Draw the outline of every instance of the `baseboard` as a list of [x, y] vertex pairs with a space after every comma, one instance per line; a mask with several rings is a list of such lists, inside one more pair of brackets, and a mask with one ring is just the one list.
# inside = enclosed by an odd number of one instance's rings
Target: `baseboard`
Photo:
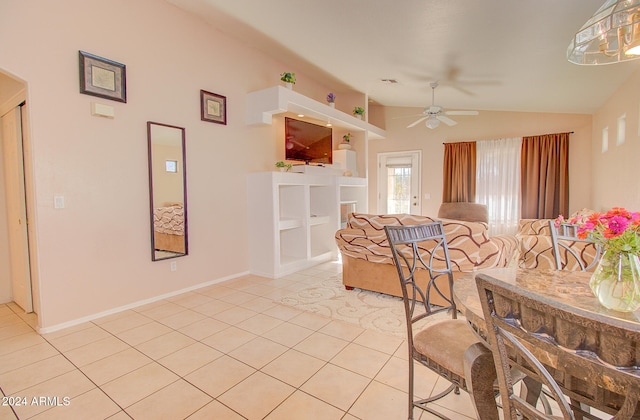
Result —
[[135, 302], [129, 304], [104, 311], [84, 317], [47, 327], [39, 327], [36, 331], [40, 334], [45, 334], [50, 333], [84, 323], [88, 322], [124, 311], [132, 309], [184, 293], [200, 289], [211, 285], [220, 283], [244, 276], [249, 275], [249, 271], [235, 274], [189, 287], [147, 299]]

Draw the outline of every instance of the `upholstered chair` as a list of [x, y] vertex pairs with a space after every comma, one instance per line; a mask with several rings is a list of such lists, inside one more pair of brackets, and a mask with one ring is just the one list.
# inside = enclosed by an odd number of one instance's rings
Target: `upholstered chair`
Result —
[[[432, 402], [452, 392], [459, 394], [459, 389], [467, 390], [464, 371], [464, 353], [471, 346], [479, 342], [465, 320], [457, 319], [456, 307], [450, 293], [453, 283], [453, 277], [446, 239], [443, 230], [442, 222], [438, 221], [429, 224], [406, 226], [385, 226], [385, 230], [392, 252], [402, 291], [406, 320], [409, 357], [408, 420], [413, 419], [414, 406], [423, 409], [441, 418], [447, 418], [433, 408]], [[451, 386], [439, 394], [426, 399], [414, 400], [414, 365], [415, 361], [422, 364], [451, 382]], [[430, 303], [433, 299], [433, 295], [438, 295], [441, 301], [447, 302], [444, 306], [435, 306]], [[490, 383], [486, 390], [493, 398], [493, 387]], [[426, 279], [416, 275], [419, 270], [427, 274]], [[439, 277], [447, 281], [436, 282]], [[438, 315], [437, 320], [433, 321], [432, 317]]]

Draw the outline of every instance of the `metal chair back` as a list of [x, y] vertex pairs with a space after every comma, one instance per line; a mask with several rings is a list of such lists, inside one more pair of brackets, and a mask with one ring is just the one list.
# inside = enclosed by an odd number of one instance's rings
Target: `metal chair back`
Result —
[[[588, 271], [596, 266], [602, 254], [602, 247], [589, 237], [583, 238], [578, 238], [578, 225], [562, 223], [557, 228], [554, 221], [550, 219], [549, 226], [551, 236], [553, 253], [557, 270], [562, 270], [568, 267], [572, 260], [574, 260], [580, 271]], [[577, 245], [582, 243], [582, 247]]]

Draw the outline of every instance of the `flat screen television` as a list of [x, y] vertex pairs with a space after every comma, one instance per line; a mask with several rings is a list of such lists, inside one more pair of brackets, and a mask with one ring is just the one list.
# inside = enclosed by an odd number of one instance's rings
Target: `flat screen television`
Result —
[[332, 164], [332, 128], [318, 125], [307, 122], [285, 117], [285, 148], [287, 160], [304, 161], [305, 163]]

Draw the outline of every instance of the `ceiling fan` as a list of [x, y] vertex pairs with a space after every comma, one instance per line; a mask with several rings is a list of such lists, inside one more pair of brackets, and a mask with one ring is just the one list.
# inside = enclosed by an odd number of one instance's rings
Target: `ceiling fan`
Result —
[[458, 123], [447, 116], [452, 115], [478, 115], [478, 111], [471, 111], [457, 110], [445, 111], [441, 106], [435, 105], [435, 90], [438, 86], [438, 82], [432, 82], [430, 85], [432, 89], [432, 106], [425, 108], [420, 118], [407, 126], [407, 128], [411, 128], [426, 120], [425, 124], [427, 128], [434, 129], [440, 125], [440, 122], [443, 122], [449, 126], [453, 126]]

